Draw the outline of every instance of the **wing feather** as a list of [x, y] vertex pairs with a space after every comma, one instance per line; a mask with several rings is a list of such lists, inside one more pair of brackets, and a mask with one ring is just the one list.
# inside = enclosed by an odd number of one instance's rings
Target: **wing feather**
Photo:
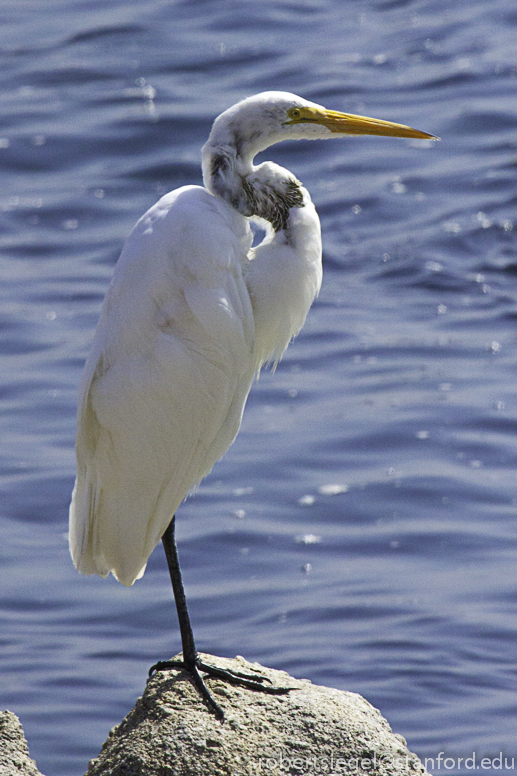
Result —
[[76, 567], [84, 573], [114, 574], [123, 584], [132, 584], [144, 571], [147, 560], [184, 497], [212, 467], [235, 437], [254, 372], [254, 323], [249, 295], [242, 276], [242, 266], [246, 261], [246, 232], [229, 207], [199, 187], [185, 187], [164, 197], [140, 220], [124, 248], [106, 298], [82, 382], [76, 443], [78, 471], [70, 512], [70, 547]]

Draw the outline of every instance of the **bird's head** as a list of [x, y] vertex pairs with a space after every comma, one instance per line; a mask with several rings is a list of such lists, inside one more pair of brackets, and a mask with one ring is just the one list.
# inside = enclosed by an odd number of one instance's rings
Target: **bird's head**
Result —
[[252, 159], [255, 154], [280, 141], [290, 139], [328, 139], [346, 135], [382, 135], [394, 137], [429, 139], [436, 139], [434, 136], [401, 124], [357, 115], [328, 110], [322, 106], [286, 92], [269, 91], [261, 93], [243, 100], [225, 111], [215, 120], [207, 146], [232, 146], [239, 157]]
[[250, 215], [252, 209], [243, 181], [252, 173], [254, 156], [272, 145], [285, 140], [308, 139], [328, 139], [351, 135], [381, 135], [406, 138], [437, 139], [432, 135], [397, 123], [329, 110], [320, 105], [286, 92], [269, 91], [245, 99], [225, 111], [215, 120], [208, 140], [203, 149], [203, 176], [206, 188], [223, 198], [243, 215]]

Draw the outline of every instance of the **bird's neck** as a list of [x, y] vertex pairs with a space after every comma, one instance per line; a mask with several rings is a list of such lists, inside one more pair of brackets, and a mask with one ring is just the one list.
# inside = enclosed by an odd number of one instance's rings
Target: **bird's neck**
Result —
[[252, 157], [244, 158], [238, 153], [233, 145], [213, 145], [209, 142], [204, 146], [202, 160], [203, 180], [206, 188], [213, 194], [223, 199], [233, 208], [246, 217], [253, 215], [252, 208], [248, 199], [248, 195], [243, 182], [253, 170]]
[[246, 217], [257, 216], [266, 220], [271, 224], [275, 232], [286, 228], [290, 209], [303, 207], [304, 203], [300, 182], [287, 170], [268, 161], [258, 166], [253, 166], [254, 149], [237, 149], [234, 144], [220, 145], [212, 145], [209, 140], [203, 150], [203, 177], [206, 188], [213, 194], [222, 198], [233, 208]]

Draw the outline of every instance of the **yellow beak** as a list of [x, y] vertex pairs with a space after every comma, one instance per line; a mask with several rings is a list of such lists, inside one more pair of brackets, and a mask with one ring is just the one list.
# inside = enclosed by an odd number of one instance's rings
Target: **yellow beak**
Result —
[[319, 109], [307, 107], [303, 107], [289, 111], [291, 120], [287, 124], [306, 123], [316, 123], [324, 126], [334, 133], [350, 135], [377, 135], [399, 137], [439, 140], [436, 136], [410, 127], [405, 125], [373, 118], [323, 109]]

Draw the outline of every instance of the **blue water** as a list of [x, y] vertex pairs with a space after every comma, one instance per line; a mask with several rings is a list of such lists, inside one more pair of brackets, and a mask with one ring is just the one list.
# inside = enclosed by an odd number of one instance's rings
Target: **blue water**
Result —
[[161, 547], [155, 550], [144, 578], [127, 590], [112, 579], [82, 578], [71, 565], [66, 540], [68, 503], [73, 482], [76, 388], [115, 261], [134, 222], [165, 190], [200, 181], [199, 152], [215, 115], [245, 95], [272, 88], [292, 91], [329, 107], [406, 123], [443, 137], [441, 143], [372, 138], [278, 145], [263, 155], [291, 169], [310, 190], [322, 220], [325, 272], [323, 287], [301, 334], [273, 375], [265, 372], [251, 393], [240, 435], [233, 447], [178, 514], [179, 547], [198, 647], [214, 654], [246, 657], [329, 686], [359, 692], [376, 706], [423, 760], [445, 753], [448, 773], [471, 774], [459, 758], [515, 758], [517, 599], [517, 394], [517, 217], [517, 15], [514, 0], [166, 0], [5, 0], [0, 9], [0, 322], [1, 386], [0, 705], [19, 714], [40, 770], [48, 776], [79, 776], [143, 689], [149, 664], [179, 651], [179, 639]]

